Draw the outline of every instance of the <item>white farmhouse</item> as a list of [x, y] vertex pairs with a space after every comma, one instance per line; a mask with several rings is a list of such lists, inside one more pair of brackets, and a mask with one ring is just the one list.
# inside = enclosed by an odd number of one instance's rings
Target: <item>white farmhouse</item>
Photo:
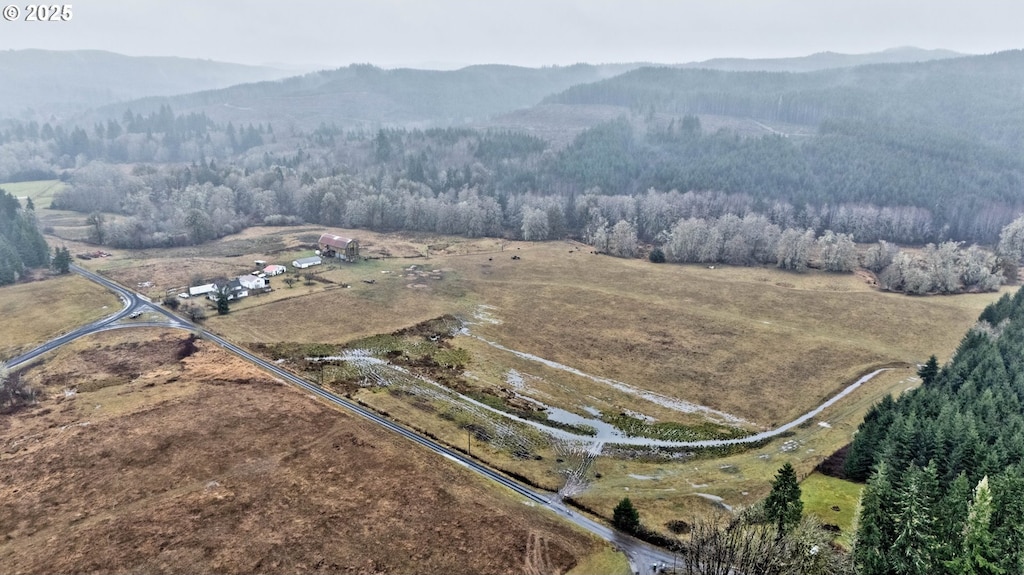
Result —
[[240, 276], [237, 278], [241, 286], [249, 290], [263, 289], [267, 287], [267, 280], [264, 278], [249, 274]]

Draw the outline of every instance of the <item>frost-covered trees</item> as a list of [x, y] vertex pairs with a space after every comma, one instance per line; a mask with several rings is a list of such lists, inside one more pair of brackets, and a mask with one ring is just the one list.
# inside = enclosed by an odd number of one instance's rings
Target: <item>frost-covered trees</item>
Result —
[[812, 228], [802, 232], [795, 229], [786, 229], [781, 235], [776, 250], [777, 264], [779, 268], [795, 271], [802, 271], [807, 269], [813, 247], [815, 243], [815, 235]]
[[693, 263], [714, 263], [721, 262], [737, 265], [751, 265], [775, 261], [775, 252], [780, 233], [778, 226], [772, 224], [763, 216], [751, 214], [741, 219], [732, 215], [710, 220], [696, 218], [680, 219], [672, 229], [665, 246], [666, 256], [669, 261]]
[[[977, 246], [972, 246], [964, 251], [957, 242], [944, 242], [938, 245], [928, 244], [917, 257], [905, 251], [897, 251], [889, 264], [878, 274], [879, 284], [883, 289], [917, 295], [932, 293], [948, 294], [969, 291], [994, 291], [1002, 284], [1002, 278], [995, 257]], [[866, 258], [874, 265], [868, 269], [875, 269], [878, 259], [888, 259], [878, 254], [889, 247], [880, 243], [877, 250], [873, 247]]]
[[539, 241], [548, 239], [549, 235], [548, 216], [544, 210], [535, 208], [524, 208], [522, 220], [522, 231], [523, 239], [529, 241]]
[[944, 294], [954, 293], [959, 290], [960, 282], [958, 264], [959, 244], [954, 242], [944, 242], [938, 245], [928, 244], [922, 251], [926, 274], [930, 277], [931, 290]]
[[979, 481], [975, 489], [974, 499], [971, 503], [962, 536], [960, 554], [948, 565], [953, 573], [966, 575], [983, 574], [997, 574], [1006, 572], [999, 565], [1000, 557], [997, 543], [991, 530], [991, 520], [993, 512], [992, 496], [987, 475]]
[[678, 262], [700, 262], [701, 247], [707, 242], [708, 234], [708, 221], [701, 219], [680, 219], [672, 229], [669, 240], [665, 246], [666, 256], [669, 261]]
[[872, 272], [879, 273], [892, 264], [896, 255], [899, 251], [898, 246], [889, 243], [881, 239], [878, 243], [867, 249], [864, 255], [863, 266]]
[[837, 234], [828, 229], [818, 240], [822, 268], [827, 271], [838, 272], [850, 272], [857, 266], [857, 259], [854, 241], [851, 235], [841, 233]]
[[612, 229], [611, 235], [609, 239], [609, 254], [621, 257], [631, 258], [636, 256], [638, 249], [638, 242], [636, 229], [633, 225], [624, 220], [620, 220]]
[[1019, 262], [1024, 255], [1024, 215], [1022, 215], [1003, 228], [1001, 232], [997, 250], [998, 254], [1015, 262]]
[[996, 291], [1004, 280], [998, 271], [999, 266], [995, 256], [989, 252], [973, 245], [966, 250], [960, 252], [958, 260], [958, 271], [961, 283], [967, 291]]

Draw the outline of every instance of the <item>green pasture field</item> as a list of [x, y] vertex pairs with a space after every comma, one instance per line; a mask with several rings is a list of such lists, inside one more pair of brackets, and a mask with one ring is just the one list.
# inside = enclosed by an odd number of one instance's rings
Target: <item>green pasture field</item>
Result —
[[75, 275], [65, 275], [42, 280], [0, 287], [0, 317], [5, 318], [0, 323], [0, 358], [12, 357], [82, 325], [114, 313], [121, 309], [119, 298], [101, 286]]
[[804, 507], [804, 513], [817, 517], [825, 524], [837, 525], [841, 530], [838, 541], [848, 549], [852, 544], [854, 523], [864, 485], [816, 473], [813, 473], [801, 482], [802, 500]]
[[19, 198], [31, 198], [37, 210], [48, 209], [52, 201], [54, 194], [64, 188], [65, 184], [58, 180], [41, 180], [28, 182], [6, 183], [0, 184], [0, 188]]

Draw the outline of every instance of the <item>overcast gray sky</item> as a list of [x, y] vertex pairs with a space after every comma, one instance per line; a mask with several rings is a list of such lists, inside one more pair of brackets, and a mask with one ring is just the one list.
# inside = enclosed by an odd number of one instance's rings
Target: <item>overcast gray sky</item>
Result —
[[131, 55], [181, 56], [250, 64], [280, 63], [306, 68], [340, 67], [354, 62], [384, 66], [447, 67], [483, 63], [504, 63], [530, 66], [637, 61], [677, 63], [720, 57], [784, 57], [823, 51], [862, 53], [909, 45], [925, 48], [944, 48], [969, 53], [984, 53], [1023, 47], [1024, 2], [1017, 0], [504, 0], [276, 0], [79, 0], [72, 2], [73, 16], [70, 22], [27, 22], [23, 19], [11, 22], [0, 19], [0, 49], [100, 49]]

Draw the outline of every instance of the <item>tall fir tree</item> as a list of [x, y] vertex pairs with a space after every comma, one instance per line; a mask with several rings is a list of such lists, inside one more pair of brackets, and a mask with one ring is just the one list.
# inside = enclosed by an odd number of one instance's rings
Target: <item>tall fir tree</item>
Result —
[[934, 465], [924, 469], [911, 465], [898, 492], [897, 513], [895, 519], [895, 538], [891, 550], [893, 572], [903, 575], [931, 575], [937, 571], [936, 551], [937, 547], [934, 508], [937, 495], [938, 484]]
[[896, 514], [896, 495], [890, 479], [888, 464], [881, 462], [871, 477], [863, 492], [853, 553], [855, 563], [859, 566], [862, 575], [887, 575], [893, 571], [890, 549], [895, 538], [892, 532], [891, 518]]
[[964, 473], [960, 473], [937, 504], [935, 509], [936, 523], [936, 538], [938, 545], [935, 556], [938, 563], [947, 565], [961, 555], [962, 548], [962, 538], [965, 527], [971, 500], [971, 492], [970, 485]]
[[995, 478], [993, 482], [993, 510], [991, 529], [999, 548], [1000, 565], [1006, 573], [1024, 573], [1024, 475], [1019, 468], [1012, 468], [1003, 475]]
[[955, 575], [1001, 575], [1005, 572], [997, 563], [997, 547], [990, 526], [993, 509], [991, 493], [986, 475], [976, 486], [963, 534], [962, 547], [958, 557], [947, 564]]
[[801, 500], [801, 492], [794, 469], [788, 461], [777, 473], [772, 483], [772, 489], [764, 504], [766, 518], [777, 526], [780, 533], [784, 533], [799, 523], [803, 509], [803, 504]]
[[614, 526], [628, 533], [636, 533], [640, 527], [640, 523], [639, 514], [628, 497], [622, 499], [613, 510], [613, 517], [612, 522]]
[[917, 374], [922, 380], [922, 385], [929, 386], [935, 381], [939, 373], [939, 368], [936, 356], [935, 355], [931, 355], [925, 364], [919, 368]]
[[53, 270], [60, 274], [65, 274], [70, 272], [71, 256], [68, 248], [63, 246], [55, 249], [53, 257], [51, 260], [51, 266]]

